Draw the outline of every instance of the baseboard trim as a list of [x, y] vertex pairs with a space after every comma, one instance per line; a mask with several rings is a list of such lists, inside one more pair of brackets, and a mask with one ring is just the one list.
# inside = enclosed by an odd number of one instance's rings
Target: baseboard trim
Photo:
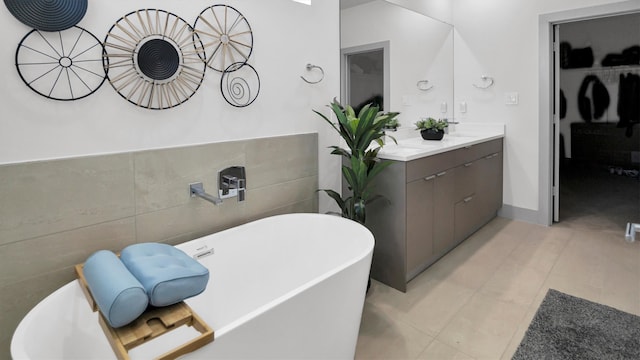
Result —
[[521, 208], [509, 205], [504, 204], [498, 212], [498, 216], [510, 219], [522, 221], [530, 223], [544, 225], [548, 225], [540, 223], [539, 219], [539, 215], [538, 211], [529, 209]]

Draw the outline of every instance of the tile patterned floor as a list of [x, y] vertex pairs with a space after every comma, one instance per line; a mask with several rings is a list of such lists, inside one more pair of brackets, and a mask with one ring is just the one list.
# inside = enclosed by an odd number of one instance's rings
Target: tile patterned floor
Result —
[[435, 264], [409, 283], [407, 292], [403, 293], [374, 281], [366, 299], [355, 359], [511, 359], [546, 292], [550, 288], [640, 315], [640, 242], [628, 243], [624, 241], [624, 230], [616, 231], [606, 228], [600, 230], [560, 223], [551, 227], [547, 227], [501, 218], [496, 218]]

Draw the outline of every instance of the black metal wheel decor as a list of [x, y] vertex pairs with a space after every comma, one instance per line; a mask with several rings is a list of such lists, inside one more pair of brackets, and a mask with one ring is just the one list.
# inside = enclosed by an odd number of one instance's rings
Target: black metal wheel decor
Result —
[[87, 0], [4, 0], [5, 4], [9, 10], [19, 21], [28, 26], [43, 31], [60, 31], [68, 29], [78, 24], [84, 16], [87, 10]]
[[230, 68], [235, 69], [239, 67], [229, 65], [238, 63], [245, 64], [248, 60], [252, 52], [253, 46], [253, 36], [251, 28], [247, 20], [241, 13], [231, 6], [219, 4], [207, 8], [200, 13], [194, 24], [195, 33], [201, 37], [205, 46], [206, 53], [202, 56], [202, 60], [205, 61], [208, 67], [219, 72], [223, 72]]
[[104, 64], [109, 82], [122, 97], [135, 105], [150, 109], [168, 109], [181, 104], [191, 98], [201, 85], [205, 74], [206, 65], [202, 60], [204, 53], [204, 46], [198, 35], [193, 32], [193, 27], [178, 16], [164, 10], [142, 9], [130, 13], [121, 18], [111, 27], [104, 41]]
[[20, 42], [16, 52], [15, 61], [18, 73], [27, 86], [37, 93], [48, 98], [58, 100], [76, 100], [87, 96], [95, 92], [104, 82], [106, 77], [102, 63], [103, 45], [94, 35], [82, 28], [75, 26], [66, 30], [58, 32], [45, 32], [35, 29], [29, 32]]
[[260, 87], [260, 80], [257, 72], [250, 64], [238, 62], [227, 67], [222, 75], [220, 85], [221, 91], [224, 98], [229, 104], [238, 107], [244, 107], [248, 106], [255, 101], [259, 93]]

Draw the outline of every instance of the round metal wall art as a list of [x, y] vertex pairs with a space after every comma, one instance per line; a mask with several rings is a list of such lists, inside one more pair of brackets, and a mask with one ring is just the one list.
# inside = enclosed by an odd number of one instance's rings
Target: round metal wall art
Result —
[[254, 102], [259, 94], [260, 86], [260, 80], [257, 71], [249, 64], [239, 62], [230, 65], [224, 72], [221, 77], [220, 88], [224, 99], [231, 105], [238, 107], [244, 107], [248, 106]]
[[188, 100], [199, 88], [205, 75], [206, 65], [202, 60], [205, 55], [204, 45], [191, 26], [180, 17], [164, 10], [142, 9], [130, 13], [118, 20], [110, 29], [104, 41], [104, 65], [108, 80], [116, 91], [124, 98], [135, 105], [150, 109], [165, 109], [177, 106]]
[[244, 16], [234, 8], [230, 6], [221, 4], [209, 7], [202, 11], [194, 23], [194, 32], [201, 37], [205, 47], [205, 52], [202, 57], [208, 67], [219, 72], [223, 72], [230, 68], [237, 69], [240, 67], [230, 65], [239, 63], [246, 64], [252, 52], [253, 46], [253, 34], [250, 25]]
[[102, 62], [103, 48], [101, 43], [94, 35], [82, 28], [75, 26], [69, 29], [58, 32], [45, 32], [35, 29], [29, 32], [21, 41], [16, 52], [15, 61], [18, 73], [27, 86], [37, 93], [48, 98], [58, 100], [76, 100], [87, 96], [95, 92], [104, 82], [106, 77]]
[[68, 29], [78, 24], [87, 12], [87, 0], [4, 0], [6, 6], [13, 16], [26, 25], [41, 31], [60, 31]]

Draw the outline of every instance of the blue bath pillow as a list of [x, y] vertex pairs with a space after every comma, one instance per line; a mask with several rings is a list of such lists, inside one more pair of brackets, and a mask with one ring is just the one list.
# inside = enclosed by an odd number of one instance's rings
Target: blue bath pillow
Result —
[[83, 272], [89, 288], [101, 312], [112, 327], [117, 328], [128, 324], [137, 318], [146, 310], [149, 300], [144, 288], [140, 282], [132, 275], [116, 255], [110, 251], [100, 250], [89, 257], [84, 264]]
[[129, 270], [141, 283], [147, 292], [151, 304], [158, 307], [171, 305], [199, 294], [205, 290], [209, 277], [208, 269], [182, 251], [170, 245], [158, 243], [141, 243], [126, 247], [121, 253], [121, 260]]

